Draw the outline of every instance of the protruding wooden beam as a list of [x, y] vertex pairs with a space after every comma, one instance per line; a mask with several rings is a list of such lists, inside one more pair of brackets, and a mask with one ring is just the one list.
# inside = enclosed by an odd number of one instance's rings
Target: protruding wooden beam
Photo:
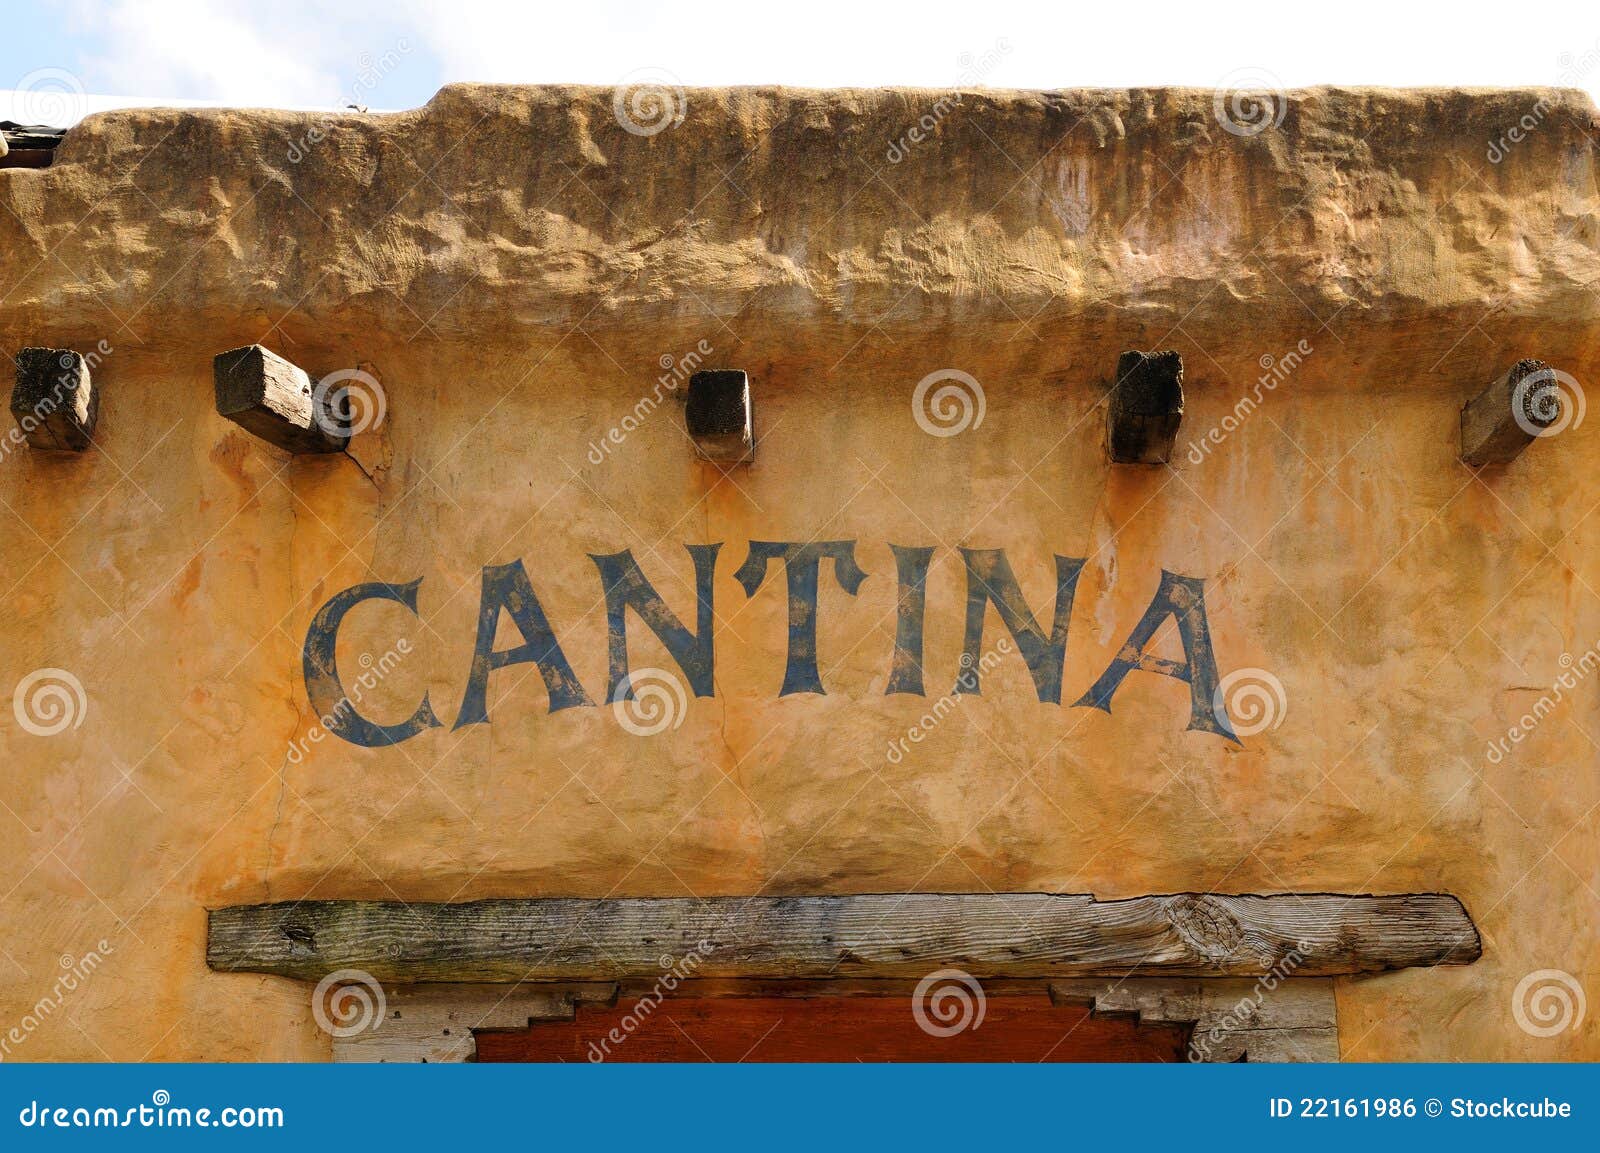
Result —
[[1014, 894], [890, 894], [849, 896], [494, 900], [463, 904], [315, 901], [224, 908], [210, 913], [207, 962], [215, 970], [265, 972], [314, 981], [337, 969], [359, 969], [382, 981], [609, 980], [659, 975], [663, 956], [698, 958], [694, 972], [701, 977], [809, 978], [917, 976], [943, 966], [957, 966], [977, 977], [1067, 977], [1109, 975], [1257, 976], [1287, 966], [1297, 976], [1330, 976], [1474, 961], [1480, 954], [1479, 936], [1458, 899], [1441, 893], [1388, 896], [1320, 894], [1240, 895], [1183, 894], [1101, 902], [1088, 895]]
[[11, 411], [28, 442], [35, 449], [81, 452], [89, 447], [98, 419], [98, 394], [93, 386], [88, 365], [83, 356], [71, 350], [35, 347], [21, 349], [16, 358], [16, 379], [10, 402]]
[[0, 121], [0, 168], [45, 168], [52, 163], [56, 149], [65, 135], [65, 129], [42, 126], [25, 126]]
[[1472, 467], [1509, 462], [1561, 417], [1563, 402], [1555, 369], [1541, 361], [1529, 358], [1520, 360], [1464, 406], [1460, 416], [1461, 461]]
[[1119, 463], [1160, 464], [1168, 462], [1184, 410], [1181, 355], [1175, 351], [1151, 352], [1126, 351], [1119, 356], [1116, 375], [1110, 394], [1107, 431], [1108, 450], [1112, 461]]
[[690, 378], [686, 409], [687, 429], [700, 454], [708, 459], [724, 463], [742, 463], [752, 459], [754, 447], [752, 402], [747, 374], [741, 370], [709, 370], [695, 373]]
[[293, 454], [329, 453], [343, 451], [346, 442], [335, 406], [315, 395], [312, 380], [305, 371], [262, 346], [251, 345], [221, 353], [214, 358], [215, 403], [218, 413], [260, 438]]

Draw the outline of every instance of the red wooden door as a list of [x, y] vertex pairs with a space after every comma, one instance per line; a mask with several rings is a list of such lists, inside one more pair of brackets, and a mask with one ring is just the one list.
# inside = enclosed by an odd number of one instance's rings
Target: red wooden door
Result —
[[861, 1061], [978, 1062], [1184, 1061], [1191, 1028], [1172, 1024], [1142, 1024], [1130, 1016], [1095, 1016], [1086, 1005], [1054, 1005], [1046, 994], [988, 996], [980, 1014], [968, 1013], [965, 1027], [941, 1035], [961, 1018], [944, 1023], [914, 1013], [912, 998], [879, 996], [794, 997], [762, 996], [686, 996], [658, 1001], [624, 998], [614, 1005], [580, 1004], [573, 1020], [532, 1023], [526, 1030], [477, 1032], [478, 1060], [486, 1062], [618, 1061], [817, 1062]]

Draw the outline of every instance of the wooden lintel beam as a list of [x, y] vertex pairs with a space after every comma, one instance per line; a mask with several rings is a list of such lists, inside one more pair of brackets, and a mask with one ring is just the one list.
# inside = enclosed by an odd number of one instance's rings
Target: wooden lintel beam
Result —
[[696, 977], [806, 978], [919, 976], [939, 967], [958, 967], [977, 977], [1059, 977], [1138, 974], [1152, 976], [1344, 975], [1475, 961], [1482, 952], [1477, 931], [1459, 900], [1446, 894], [1368, 895], [1308, 894], [1244, 895], [1178, 894], [1099, 902], [1089, 895], [1015, 894], [883, 894], [844, 896], [586, 899], [570, 898], [504, 899], [455, 904], [360, 901], [311, 901], [221, 908], [210, 912], [207, 960], [213, 970], [262, 972], [315, 981], [337, 969], [359, 969], [384, 982], [608, 980], [661, 975], [664, 965], [686, 964]]

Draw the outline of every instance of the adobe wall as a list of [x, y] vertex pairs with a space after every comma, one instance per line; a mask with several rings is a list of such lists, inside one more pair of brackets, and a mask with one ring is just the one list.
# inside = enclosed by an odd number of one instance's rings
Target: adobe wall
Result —
[[[650, 136], [624, 130], [607, 89], [451, 86], [419, 111], [390, 116], [136, 110], [94, 116], [69, 133], [51, 169], [0, 173], [0, 347], [110, 348], [93, 371], [102, 398], [96, 448], [78, 457], [9, 446], [0, 464], [0, 689], [52, 668], [82, 683], [73, 723], [49, 736], [0, 715], [0, 1033], [15, 1026], [92, 952], [99, 966], [8, 1049], [6, 1059], [326, 1059], [303, 984], [208, 972], [205, 908], [299, 897], [384, 899], [924, 891], [1454, 892], [1484, 937], [1476, 964], [1337, 982], [1341, 1043], [1349, 1060], [1600, 1058], [1598, 1014], [1547, 1038], [1519, 1027], [1512, 1003], [1525, 975], [1553, 969], [1600, 989], [1600, 678], [1599, 420], [1538, 441], [1513, 463], [1475, 473], [1457, 461], [1460, 406], [1520, 356], [1538, 356], [1584, 384], [1600, 379], [1600, 219], [1594, 106], [1577, 92], [1306, 90], [1290, 94], [1283, 123], [1251, 137], [1225, 131], [1206, 91], [997, 92], [690, 90], [681, 122]], [[606, 606], [592, 555], [630, 550], [675, 615], [694, 623], [693, 543], [718, 542], [714, 697], [688, 697], [675, 729], [639, 737], [606, 704]], [[382, 383], [386, 415], [343, 456], [288, 457], [213, 411], [212, 355], [258, 341], [316, 373], [361, 365]], [[1191, 725], [1190, 686], [1155, 672], [1130, 673], [1107, 711], [1077, 706], [1150, 603], [1164, 570], [1200, 579], [1218, 673], [1261, 670], [1283, 686], [1276, 724], [1233, 741]], [[968, 592], [960, 548], [1003, 550], [1027, 603], [1048, 627], [1059, 557], [1081, 558], [1058, 704], [1044, 701], [1016, 651], [925, 727], [959, 671]], [[345, 679], [383, 663], [361, 711], [393, 723], [427, 696], [442, 724], [386, 748], [315, 739], [300, 652], [315, 612], [351, 584], [418, 581], [418, 612], [372, 603], [351, 612], [338, 641]], [[534, 664], [493, 673], [486, 722], [454, 728], [470, 673], [484, 566], [520, 561], [592, 706], [553, 711]], [[1123, 349], [1181, 352], [1188, 404], [1171, 468], [1110, 467], [1105, 456], [1105, 385]], [[823, 562], [817, 616], [820, 693], [782, 694], [790, 616], [777, 563], [754, 597], [734, 578], [751, 541], [852, 540], [865, 580], [852, 596]], [[656, 383], [704, 343], [707, 366], [746, 368], [755, 388], [757, 461], [728, 473], [697, 460], [683, 432], [682, 391]], [[935, 548], [927, 583], [923, 694], [886, 694], [897, 636], [893, 545]], [[953, 436], [930, 435], [912, 409], [916, 384], [940, 368], [964, 371], [982, 386], [984, 419]], [[1576, 681], [1503, 756], [1489, 751], [1566, 673]], [[633, 667], [677, 668], [637, 617], [627, 631]], [[1485, 148], [1535, 113], [1535, 127], [1491, 163]], [[925, 116], [931, 138], [887, 154]], [[985, 647], [1008, 634], [991, 608]], [[1184, 657], [1169, 628], [1158, 655]]]

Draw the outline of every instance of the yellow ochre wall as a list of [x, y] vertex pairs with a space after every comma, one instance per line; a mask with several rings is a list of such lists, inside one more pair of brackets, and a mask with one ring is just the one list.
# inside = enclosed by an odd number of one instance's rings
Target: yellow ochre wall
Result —
[[[8, 1059], [326, 1059], [304, 984], [205, 968], [206, 908], [275, 899], [1049, 890], [1115, 897], [1164, 892], [1453, 892], [1484, 937], [1477, 964], [1338, 981], [1340, 1040], [1348, 1060], [1600, 1058], [1599, 1012], [1546, 1038], [1518, 1026], [1517, 985], [1542, 969], [1600, 989], [1600, 669], [1600, 419], [1536, 442], [1512, 464], [1475, 473], [1457, 461], [1460, 405], [1521, 356], [1539, 356], [1585, 386], [1600, 379], [1600, 213], [1593, 104], [1576, 92], [1302, 90], [1255, 136], [1229, 131], [1207, 91], [688, 90], [681, 120], [647, 136], [622, 125], [608, 89], [454, 87], [418, 111], [388, 116], [141, 110], [96, 115], [69, 132], [51, 169], [0, 173], [0, 347], [97, 348], [98, 443], [82, 456], [7, 446], [0, 464], [0, 690], [54, 668], [83, 686], [65, 731], [40, 736], [0, 709], [0, 1031]], [[520, 559], [589, 695], [605, 693], [607, 627], [593, 554], [630, 549], [673, 610], [693, 624], [692, 542], [718, 541], [716, 697], [690, 700], [678, 728], [641, 738], [604, 706], [551, 713], [532, 664], [494, 674], [488, 724], [451, 731], [473, 648], [481, 567]], [[1132, 673], [1107, 713], [1069, 706], [1113, 658], [1165, 570], [1201, 577], [1220, 673], [1259, 669], [1283, 686], [1278, 723], [1237, 743], [1188, 730], [1188, 686], [1151, 672]], [[1049, 622], [1056, 554], [1087, 558], [1074, 605], [1062, 705], [1040, 704], [1014, 651], [902, 757], [887, 752], [955, 683], [966, 596], [959, 547], [1003, 548], [1036, 616]], [[212, 355], [255, 341], [318, 374], [361, 365], [382, 382], [386, 417], [345, 456], [290, 458], [215, 414]], [[317, 607], [349, 584], [420, 579], [420, 615], [369, 604], [348, 618], [339, 653], [348, 676], [405, 640], [409, 650], [361, 705], [392, 722], [427, 692], [445, 725], [389, 749], [314, 742], [299, 650]], [[851, 598], [823, 565], [818, 651], [826, 695], [778, 695], [787, 643], [783, 574], [776, 564], [753, 599], [732, 578], [750, 540], [854, 539], [867, 580]], [[589, 452], [703, 339], [707, 365], [750, 372], [760, 444], [755, 464], [727, 473], [694, 459], [677, 389], [605, 454]], [[1103, 391], [1122, 349], [1169, 349], [1183, 354], [1188, 406], [1171, 467], [1109, 466]], [[927, 697], [886, 694], [897, 609], [890, 543], [937, 546], [927, 590]], [[936, 369], [968, 372], [984, 390], [983, 423], [941, 438], [918, 426], [912, 390]], [[1488, 751], [1566, 672], [1575, 682], [1504, 757]], [[674, 667], [637, 618], [629, 626], [633, 666]], [[1270, 390], [1257, 381], [1303, 341], [1310, 351]]]

